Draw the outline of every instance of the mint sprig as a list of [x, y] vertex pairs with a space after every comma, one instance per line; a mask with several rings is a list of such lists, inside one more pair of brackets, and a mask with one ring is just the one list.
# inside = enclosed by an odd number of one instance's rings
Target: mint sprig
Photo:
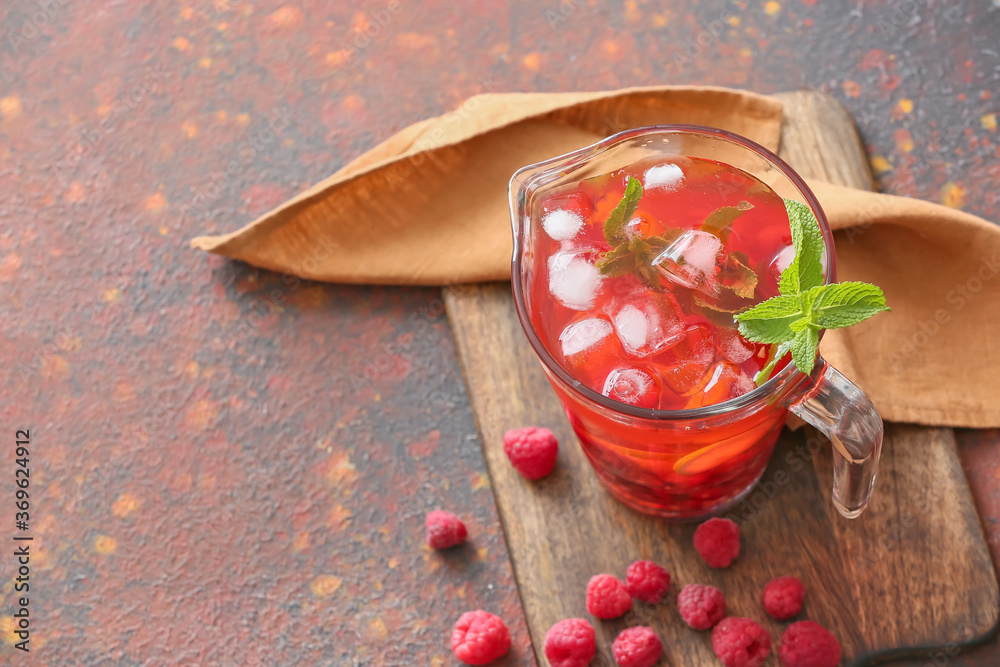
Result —
[[861, 282], [848, 282], [824, 284], [822, 267], [823, 239], [819, 223], [808, 206], [785, 198], [795, 254], [793, 261], [781, 274], [779, 282], [780, 294], [736, 315], [741, 335], [748, 340], [777, 346], [769, 364], [757, 375], [757, 383], [762, 384], [768, 379], [778, 361], [790, 351], [793, 363], [802, 373], [811, 374], [817, 357], [820, 330], [853, 326], [883, 311], [889, 311], [882, 290], [876, 286]]
[[732, 224], [739, 216], [753, 208], [753, 205], [747, 201], [742, 201], [736, 206], [727, 206], [721, 207], [709, 215], [702, 224], [701, 230], [711, 233], [717, 236], [724, 242], [726, 241]]
[[805, 205], [793, 200], [783, 199], [788, 216], [791, 230], [795, 256], [791, 264], [780, 276], [779, 287], [781, 294], [798, 294], [806, 290], [823, 285], [822, 255], [824, 246], [822, 234], [818, 222], [810, 209]]
[[643, 188], [640, 180], [629, 176], [627, 180], [625, 191], [622, 198], [610, 214], [603, 228], [604, 235], [609, 244], [614, 248], [628, 242], [628, 236], [625, 230], [633, 215], [643, 194]]
[[596, 261], [596, 266], [603, 275], [611, 277], [633, 274], [644, 284], [655, 290], [662, 289], [652, 261], [678, 237], [681, 230], [667, 230], [664, 235], [640, 237], [628, 234], [627, 227], [633, 216], [643, 195], [641, 180], [628, 176], [624, 194], [605, 222], [603, 228], [604, 237], [613, 248]]
[[[628, 233], [628, 225], [632, 220], [644, 192], [640, 179], [628, 175], [625, 190], [621, 199], [609, 215], [603, 226], [604, 236], [611, 248], [597, 260], [596, 265], [603, 276], [614, 277], [632, 274], [642, 283], [655, 290], [663, 290], [655, 264], [656, 258], [684, 233], [684, 229], [668, 228], [659, 235], [640, 236]], [[731, 290], [738, 298], [749, 299], [753, 297], [758, 280], [756, 273], [749, 266], [749, 259], [744, 253], [734, 252], [726, 257], [719, 274], [719, 287]], [[736, 206], [721, 207], [708, 216], [702, 223], [701, 230], [713, 234], [725, 243], [733, 221], [754, 206], [748, 202], [742, 201]]]

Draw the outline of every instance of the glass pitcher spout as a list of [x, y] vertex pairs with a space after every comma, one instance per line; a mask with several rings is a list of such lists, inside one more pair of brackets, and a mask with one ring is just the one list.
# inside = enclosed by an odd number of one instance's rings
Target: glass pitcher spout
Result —
[[871, 498], [880, 456], [883, 437], [883, 422], [871, 401], [858, 387], [820, 357], [812, 374], [805, 394], [788, 407], [792, 412], [827, 436], [832, 443], [833, 453], [833, 478], [832, 501], [839, 513], [847, 518], [856, 518], [865, 510]]

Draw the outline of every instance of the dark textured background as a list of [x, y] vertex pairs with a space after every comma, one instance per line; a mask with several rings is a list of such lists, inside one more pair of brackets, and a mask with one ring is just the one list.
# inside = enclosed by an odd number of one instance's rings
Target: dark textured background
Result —
[[[466, 609], [483, 607], [501, 614], [513, 630], [515, 648], [504, 665], [531, 665], [533, 659], [439, 290], [316, 285], [220, 260], [187, 248], [190, 236], [233, 230], [311, 184], [408, 123], [449, 110], [471, 95], [488, 91], [594, 89], [665, 83], [708, 83], [771, 92], [808, 87], [830, 92], [853, 112], [884, 190], [938, 201], [993, 219], [1000, 217], [1000, 1], [973, 1], [587, 2], [304, 1], [294, 4], [240, 0], [142, 3], [8, 0], [0, 6], [0, 361], [3, 452], [11, 452], [15, 428], [31, 427], [33, 456], [32, 662], [36, 664], [213, 664], [454, 665], [447, 639], [453, 620]], [[1000, 436], [992, 431], [962, 433], [963, 453], [995, 555], [1000, 549]], [[439, 505], [459, 510], [470, 526], [471, 543], [455, 553], [431, 554], [422, 542], [422, 513]], [[924, 655], [913, 664], [993, 665], [1000, 661], [1000, 645], [963, 657]], [[12, 612], [12, 557], [0, 559], [0, 614]], [[25, 661], [11, 646], [11, 618], [2, 616], [0, 660]]]

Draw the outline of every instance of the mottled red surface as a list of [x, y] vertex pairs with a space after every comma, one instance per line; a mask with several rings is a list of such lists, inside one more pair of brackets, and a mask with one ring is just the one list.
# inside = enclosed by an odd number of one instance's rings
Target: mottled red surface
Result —
[[[412, 121], [453, 108], [466, 96], [487, 91], [591, 89], [671, 82], [714, 83], [770, 92], [816, 86], [840, 98], [856, 117], [885, 190], [941, 201], [996, 220], [1000, 215], [998, 134], [1000, 9], [995, 1], [955, 6], [942, 2], [693, 2], [651, 3], [382, 1], [293, 3], [211, 0], [182, 3], [84, 3], [50, 0], [43, 11], [31, 2], [7, 3], [0, 12], [0, 371], [6, 389], [0, 410], [8, 453], [17, 427], [32, 428], [32, 653], [27, 658], [10, 647], [10, 618], [0, 618], [1, 660], [39, 664], [212, 664], [455, 665], [447, 644], [448, 628], [463, 610], [482, 607], [506, 617], [515, 641], [506, 665], [532, 665], [531, 650], [450, 335], [436, 289], [318, 286], [214, 259], [186, 248], [191, 236], [235, 229]], [[962, 433], [963, 452], [995, 554], [1000, 555], [1000, 436], [993, 431]], [[468, 547], [444, 554], [429, 553], [422, 543], [422, 512], [439, 505], [460, 512], [472, 532]], [[13, 558], [0, 558], [2, 614], [12, 612]], [[1000, 647], [994, 645], [945, 662], [952, 665], [996, 665]]]

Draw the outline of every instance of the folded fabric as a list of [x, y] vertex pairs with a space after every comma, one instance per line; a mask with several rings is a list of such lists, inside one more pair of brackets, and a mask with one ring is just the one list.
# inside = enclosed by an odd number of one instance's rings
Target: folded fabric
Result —
[[[580, 148], [621, 130], [651, 124], [688, 123], [725, 128], [777, 152], [781, 125], [781, 101], [746, 92], [706, 87], [658, 87], [587, 93], [482, 95], [471, 98], [451, 113], [412, 125], [343, 167], [333, 175], [234, 233], [193, 239], [192, 246], [274, 270], [330, 282], [439, 285], [509, 279], [511, 244], [506, 187], [512, 173], [521, 167]], [[969, 427], [1000, 427], [1000, 228], [974, 216], [931, 203], [809, 181], [835, 231], [839, 280], [866, 280], [882, 287], [893, 310], [852, 328], [827, 332], [821, 345], [824, 356], [868, 393], [886, 420]]]

